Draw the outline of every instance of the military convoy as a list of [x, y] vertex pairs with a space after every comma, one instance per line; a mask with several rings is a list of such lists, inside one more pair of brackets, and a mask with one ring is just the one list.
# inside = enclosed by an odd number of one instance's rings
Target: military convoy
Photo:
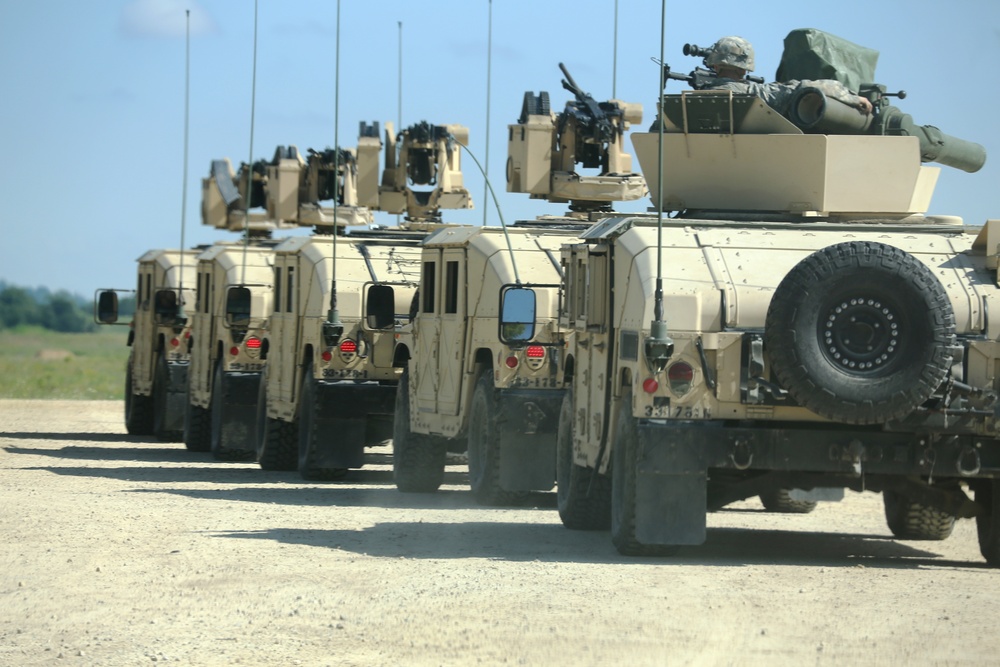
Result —
[[[567, 213], [496, 228], [443, 225], [440, 208], [471, 206], [458, 163], [466, 129], [420, 123], [395, 135], [387, 126], [385, 171], [378, 182], [379, 130], [363, 125], [357, 151], [336, 154], [333, 190], [319, 167], [287, 154], [267, 165], [270, 219], [315, 225], [315, 234], [251, 246], [215, 246], [197, 261], [198, 300], [192, 317], [191, 360], [189, 435], [201, 448], [214, 425], [215, 398], [242, 373], [257, 374], [255, 412], [245, 390], [232, 404], [264, 470], [298, 470], [306, 479], [332, 479], [364, 463], [364, 447], [392, 437], [394, 479], [401, 492], [431, 492], [441, 486], [448, 453], [467, 452], [472, 496], [482, 504], [510, 504], [532, 490], [557, 489], [558, 515], [569, 529], [610, 529], [614, 545], [625, 555], [661, 555], [706, 540], [707, 512], [755, 495], [779, 511], [804, 511], [849, 489], [882, 493], [888, 527], [900, 539], [945, 539], [957, 518], [976, 518], [981, 549], [989, 565], [1000, 566], [999, 338], [988, 312], [1000, 308], [1000, 220], [970, 229], [957, 217], [926, 215], [939, 170], [927, 161], [975, 172], [985, 161], [983, 148], [920, 125], [891, 105], [884, 85], [856, 86], [875, 111], [862, 114], [825, 94], [823, 86], [801, 86], [784, 116], [755, 96], [711, 89], [713, 72], [700, 69], [685, 77], [696, 90], [661, 95], [653, 127], [631, 138], [645, 177], [633, 171], [622, 141], [630, 125], [641, 122], [641, 107], [614, 100], [597, 104], [562, 68], [575, 99], [560, 114], [551, 113], [547, 94], [526, 93], [519, 121], [508, 128], [507, 190], [569, 205]], [[130, 354], [126, 414], [131, 433], [151, 431], [155, 370], [164, 363], [167, 388], [183, 375], [188, 325], [164, 300], [160, 339]], [[811, 69], [800, 38], [794, 77], [873, 80], [864, 55], [840, 39]], [[206, 306], [219, 267], [240, 253], [251, 272]], [[136, 336], [154, 285], [180, 305], [180, 282], [140, 278]], [[399, 228], [345, 229], [377, 210], [408, 215]], [[655, 214], [617, 214], [611, 204], [649, 194]], [[236, 373], [207, 401], [208, 370]], [[161, 433], [178, 429], [164, 408]], [[200, 325], [204, 308], [223, 315]], [[101, 297], [101, 313], [112, 311], [112, 296]], [[199, 347], [202, 328], [212, 344]]]

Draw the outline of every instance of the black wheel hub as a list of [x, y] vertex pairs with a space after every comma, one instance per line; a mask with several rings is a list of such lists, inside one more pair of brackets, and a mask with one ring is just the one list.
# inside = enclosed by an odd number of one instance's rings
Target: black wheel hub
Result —
[[824, 354], [830, 363], [845, 371], [853, 374], [874, 375], [881, 374], [886, 367], [891, 366], [900, 354], [902, 329], [900, 319], [893, 306], [877, 298], [851, 297], [839, 300], [830, 306], [819, 326], [819, 336]]

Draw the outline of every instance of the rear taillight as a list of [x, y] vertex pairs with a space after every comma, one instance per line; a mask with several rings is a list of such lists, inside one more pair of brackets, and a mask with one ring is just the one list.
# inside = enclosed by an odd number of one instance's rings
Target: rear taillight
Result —
[[350, 363], [356, 359], [358, 351], [358, 345], [353, 339], [344, 339], [340, 344], [338, 348], [341, 359], [345, 363]]
[[526, 362], [529, 368], [533, 370], [539, 370], [544, 364], [546, 354], [544, 346], [533, 345], [527, 347], [525, 351]]
[[247, 353], [252, 359], [258, 359], [261, 351], [262, 343], [261, 339], [255, 336], [251, 336], [244, 341], [244, 345]]
[[670, 388], [672, 393], [676, 395], [682, 395], [686, 393], [690, 390], [694, 375], [694, 371], [691, 365], [682, 361], [669, 366], [667, 374]]

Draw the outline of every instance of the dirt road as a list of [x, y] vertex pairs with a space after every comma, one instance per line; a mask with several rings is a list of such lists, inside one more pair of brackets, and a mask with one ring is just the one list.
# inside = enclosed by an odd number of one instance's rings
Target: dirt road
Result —
[[265, 473], [252, 464], [222, 464], [173, 444], [125, 436], [119, 402], [5, 401], [0, 402], [0, 665], [135, 665], [158, 661], [190, 665], [376, 665], [995, 664], [1000, 660], [1000, 572], [986, 568], [978, 551], [974, 521], [961, 521], [946, 542], [896, 542], [885, 525], [879, 496], [850, 493], [843, 503], [822, 505], [811, 515], [768, 515], [753, 501], [710, 515], [708, 542], [670, 559], [627, 559], [616, 554], [608, 534], [564, 530], [554, 509], [554, 494], [539, 494], [523, 509], [483, 509], [472, 503], [461, 467], [449, 468], [444, 491], [428, 496], [401, 495], [392, 484], [390, 448], [372, 450], [368, 467], [335, 484], [303, 483], [295, 473]]

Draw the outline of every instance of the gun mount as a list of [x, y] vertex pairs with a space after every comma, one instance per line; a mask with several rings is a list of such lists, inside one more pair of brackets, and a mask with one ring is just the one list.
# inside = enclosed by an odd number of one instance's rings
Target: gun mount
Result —
[[[346, 149], [307, 150], [308, 159], [303, 159], [296, 146], [278, 146], [271, 161], [259, 160], [250, 165], [243, 163], [235, 174], [228, 158], [212, 161], [209, 176], [202, 181], [202, 221], [204, 225], [241, 232], [245, 227], [252, 238], [269, 237], [272, 231], [312, 225], [320, 230], [351, 225], [371, 225], [372, 214], [359, 200], [363, 195], [366, 203], [371, 201], [373, 189], [377, 195], [370, 173], [377, 173], [380, 144], [376, 137], [374, 149], [362, 123], [362, 137], [357, 151]], [[244, 195], [247, 191], [247, 179], [250, 179], [249, 209], [262, 209], [248, 212]], [[367, 190], [359, 193], [359, 181], [362, 177]], [[335, 198], [338, 204], [334, 221], [334, 208], [330, 203]]]
[[[575, 95], [560, 114], [551, 113], [548, 93], [543, 91], [538, 96], [526, 91], [518, 123], [509, 125], [507, 175], [507, 191], [525, 193], [536, 199], [543, 199], [553, 202], [570, 202], [570, 212], [611, 211], [610, 202], [636, 200], [646, 195], [646, 185], [643, 176], [633, 172], [631, 156], [623, 151], [624, 132], [633, 124], [642, 121], [642, 105], [615, 100], [598, 102], [578, 86], [562, 63], [558, 65], [565, 76], [562, 86]], [[598, 176], [579, 175], [575, 169], [577, 163], [584, 168], [599, 169]]]
[[[464, 185], [461, 169], [460, 145], [468, 145], [468, 128], [458, 124], [432, 125], [426, 121], [422, 121], [394, 135], [392, 122], [386, 123], [385, 164], [381, 186], [378, 190], [379, 210], [394, 214], [404, 214], [408, 222], [441, 222], [441, 209], [472, 209], [473, 203], [470, 194]], [[429, 190], [416, 190], [413, 186], [431, 187]]]

